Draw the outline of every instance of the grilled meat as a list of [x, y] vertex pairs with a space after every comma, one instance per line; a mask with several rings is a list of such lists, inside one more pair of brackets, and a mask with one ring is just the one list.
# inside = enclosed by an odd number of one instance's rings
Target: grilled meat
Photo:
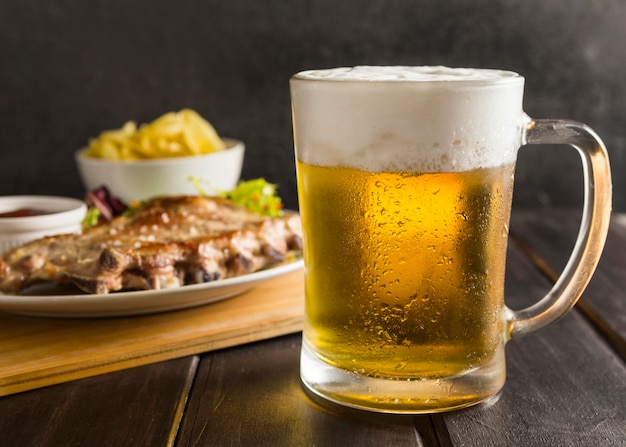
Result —
[[159, 289], [211, 281], [250, 273], [284, 260], [290, 250], [301, 250], [301, 235], [300, 218], [296, 213], [277, 218], [263, 217], [222, 198], [195, 196], [173, 196], [153, 199], [130, 215], [116, 217], [108, 223], [86, 229], [82, 234], [70, 234], [48, 237], [31, 242], [6, 252], [0, 262], [0, 290], [5, 293], [16, 293], [35, 282], [50, 281], [58, 283], [72, 283], [86, 292], [100, 294], [129, 289]]

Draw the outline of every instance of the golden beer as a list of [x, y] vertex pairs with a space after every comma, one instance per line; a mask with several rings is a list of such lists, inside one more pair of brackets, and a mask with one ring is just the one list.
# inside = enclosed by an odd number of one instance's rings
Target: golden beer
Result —
[[436, 379], [463, 374], [488, 362], [502, 345], [503, 323], [503, 285], [514, 166], [508, 165], [465, 172], [417, 173], [370, 173], [351, 168], [313, 166], [298, 161], [298, 184], [305, 237], [306, 297], [305, 344], [323, 361], [338, 368], [366, 376], [395, 379]]

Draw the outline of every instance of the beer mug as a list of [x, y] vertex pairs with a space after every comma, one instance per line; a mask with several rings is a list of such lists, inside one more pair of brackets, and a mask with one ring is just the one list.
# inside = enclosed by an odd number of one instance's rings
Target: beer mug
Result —
[[[429, 413], [461, 408], [486, 400], [501, 389], [505, 381], [505, 344], [511, 337], [539, 329], [566, 313], [577, 301], [595, 269], [607, 235], [611, 205], [610, 169], [605, 146], [589, 127], [569, 120], [531, 120], [522, 110], [524, 78], [516, 73], [498, 70], [433, 67], [353, 67], [299, 72], [290, 79], [299, 204], [304, 235], [305, 311], [300, 371], [302, 381], [311, 392], [343, 405], [391, 413]], [[505, 263], [516, 154], [522, 144], [569, 144], [581, 153], [585, 175], [585, 201], [581, 230], [570, 260], [553, 289], [533, 306], [516, 312], [504, 306]]]

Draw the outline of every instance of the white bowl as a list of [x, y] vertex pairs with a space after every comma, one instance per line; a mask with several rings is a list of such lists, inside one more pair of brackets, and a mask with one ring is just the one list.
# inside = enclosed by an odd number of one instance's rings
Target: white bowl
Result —
[[208, 194], [231, 190], [235, 187], [240, 179], [244, 155], [244, 142], [232, 139], [223, 139], [227, 146], [225, 150], [202, 155], [170, 158], [119, 161], [96, 158], [85, 155], [86, 148], [76, 152], [75, 157], [83, 184], [88, 192], [105, 185], [113, 195], [128, 203], [137, 200], [145, 200], [156, 196], [184, 194], [198, 195], [199, 191], [196, 186], [189, 178], [194, 177], [202, 181], [203, 190]]
[[0, 197], [0, 213], [6, 213], [25, 208], [38, 210], [48, 213], [39, 215], [20, 217], [0, 217], [0, 253], [27, 242], [47, 236], [66, 233], [76, 233], [81, 231], [81, 225], [87, 210], [86, 204], [78, 199], [52, 196], [8, 196]]

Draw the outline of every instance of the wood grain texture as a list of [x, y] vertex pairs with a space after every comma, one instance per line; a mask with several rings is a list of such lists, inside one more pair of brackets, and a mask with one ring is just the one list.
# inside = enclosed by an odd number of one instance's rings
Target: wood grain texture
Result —
[[[487, 404], [445, 415], [444, 419], [454, 446], [525, 446], [552, 445], [557, 446], [624, 445], [626, 438], [626, 366], [615, 354], [609, 345], [576, 309], [557, 322], [539, 331], [510, 341], [507, 347], [507, 383], [498, 398]], [[510, 244], [506, 282], [507, 303], [514, 308], [520, 308], [536, 301], [550, 288], [550, 283], [514, 244]], [[526, 236], [526, 227], [516, 226], [520, 236]]]
[[84, 379], [0, 398], [0, 446], [28, 447], [87, 446], [109, 447], [132, 446], [167, 447], [173, 445], [178, 426], [197, 366], [198, 357], [189, 357], [162, 362], [95, 377]]
[[304, 391], [299, 378], [299, 360], [301, 337], [297, 334], [213, 353], [202, 359], [179, 436], [178, 446], [212, 445], [216, 446], [365, 446], [430, 446], [437, 439], [428, 417], [421, 417], [418, 430], [412, 416], [384, 415], [354, 410], [323, 402]]
[[268, 281], [240, 296], [213, 304], [180, 311], [135, 317], [92, 319], [52, 319], [20, 316], [0, 313], [0, 396], [48, 385], [212, 350], [299, 331], [301, 327], [303, 310], [303, 276], [301, 270]]
[[[619, 214], [613, 216], [607, 241], [597, 270], [576, 307], [594, 324], [597, 329], [626, 362], [626, 300], [623, 295], [626, 288], [626, 215]], [[512, 226], [515, 236], [525, 248], [531, 257], [542, 260], [536, 264], [547, 277], [554, 281], [562, 270], [573, 247], [580, 220], [580, 212], [559, 210], [540, 213], [520, 213], [513, 216]]]

